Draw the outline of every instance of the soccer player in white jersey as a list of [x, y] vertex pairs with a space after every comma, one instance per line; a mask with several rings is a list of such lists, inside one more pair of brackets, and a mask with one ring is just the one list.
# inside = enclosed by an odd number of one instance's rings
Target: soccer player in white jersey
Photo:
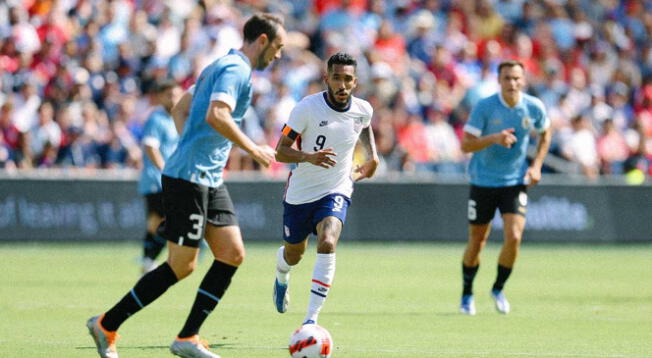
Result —
[[[481, 100], [473, 109], [464, 130], [462, 151], [474, 153], [469, 164], [469, 173], [471, 185], [468, 206], [469, 233], [467, 246], [463, 258], [463, 290], [460, 307], [460, 313], [471, 315], [476, 313], [472, 287], [480, 262], [480, 253], [488, 238], [496, 209], [500, 210], [504, 226], [504, 243], [498, 260], [497, 275], [491, 291], [498, 312], [505, 314], [510, 312], [510, 305], [503, 292], [504, 285], [511, 273], [517, 257], [526, 221], [527, 187], [535, 185], [541, 180], [541, 168], [549, 147], [551, 138], [550, 125], [543, 103], [537, 98], [522, 92], [525, 80], [524, 67], [519, 61], [503, 61], [498, 68], [500, 92]], [[533, 131], [538, 132], [539, 138], [535, 156], [528, 165], [526, 158], [530, 135]]]
[[[303, 324], [315, 323], [333, 282], [336, 261], [335, 250], [346, 216], [347, 209], [350, 204], [354, 181], [372, 177], [378, 165], [378, 157], [370, 124], [373, 111], [369, 102], [351, 95], [357, 84], [356, 67], [358, 62], [346, 53], [337, 53], [328, 59], [325, 79], [328, 90], [303, 98], [293, 110], [276, 147], [276, 161], [297, 164], [289, 175], [284, 201], [283, 236], [285, 243], [277, 252], [276, 277], [274, 285], [274, 303], [279, 314], [287, 311], [289, 300], [288, 286], [290, 269], [300, 261], [305, 251], [310, 233], [317, 235], [317, 258], [313, 272], [309, 304]], [[358, 139], [366, 150], [367, 161], [352, 171], [353, 155]], [[292, 148], [296, 141], [297, 149]]]

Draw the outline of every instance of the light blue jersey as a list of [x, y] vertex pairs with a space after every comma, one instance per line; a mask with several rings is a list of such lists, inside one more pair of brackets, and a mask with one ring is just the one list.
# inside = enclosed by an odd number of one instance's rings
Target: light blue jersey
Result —
[[477, 137], [498, 133], [505, 129], [513, 128], [517, 141], [509, 148], [494, 144], [474, 153], [469, 164], [470, 184], [487, 187], [500, 187], [524, 184], [524, 178], [527, 168], [526, 155], [531, 131], [544, 132], [550, 125], [543, 103], [537, 98], [521, 92], [520, 102], [512, 108], [508, 106], [499, 92], [478, 102], [472, 111], [468, 122], [464, 127], [464, 131]]
[[[175, 127], [173, 118], [164, 108], [158, 107], [151, 113], [146, 122], [143, 131], [143, 144], [156, 148], [160, 151], [164, 160], [167, 161], [177, 147], [179, 137]], [[144, 155], [143, 162], [143, 168], [138, 186], [138, 190], [140, 194], [144, 195], [161, 192], [162, 190], [161, 179], [161, 172], [153, 163], [146, 154]]]
[[177, 149], [166, 164], [163, 174], [170, 177], [186, 180], [198, 184], [211, 187], [218, 187], [222, 182], [222, 173], [227, 161], [232, 144], [229, 140], [213, 129], [205, 119], [211, 101], [219, 101], [228, 105], [232, 110], [231, 114], [235, 122], [239, 125], [251, 101], [252, 92], [251, 79], [251, 66], [249, 60], [242, 52], [233, 49], [226, 55], [218, 59], [202, 71], [194, 87], [189, 116], [185, 123], [182, 135]]

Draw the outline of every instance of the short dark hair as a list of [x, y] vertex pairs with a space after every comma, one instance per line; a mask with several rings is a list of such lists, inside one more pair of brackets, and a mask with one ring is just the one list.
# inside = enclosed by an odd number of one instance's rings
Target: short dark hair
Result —
[[177, 84], [174, 80], [168, 79], [162, 79], [164, 80], [159, 80], [154, 83], [151, 90], [153, 94], [160, 94], [168, 90], [177, 86]]
[[274, 40], [278, 32], [279, 27], [283, 26], [283, 19], [276, 15], [268, 13], [254, 14], [245, 24], [243, 30], [244, 40], [248, 43], [253, 43], [261, 34], [266, 34], [270, 42]]
[[328, 71], [332, 70], [333, 65], [350, 65], [354, 67], [355, 68], [357, 68], [357, 61], [350, 55], [346, 53], [342, 52], [338, 52], [330, 57], [327, 63], [327, 67]]
[[524, 70], [525, 68], [522, 62], [517, 60], [505, 60], [500, 63], [498, 67], [498, 74], [499, 76], [503, 68], [508, 67], [512, 67], [519, 66]]

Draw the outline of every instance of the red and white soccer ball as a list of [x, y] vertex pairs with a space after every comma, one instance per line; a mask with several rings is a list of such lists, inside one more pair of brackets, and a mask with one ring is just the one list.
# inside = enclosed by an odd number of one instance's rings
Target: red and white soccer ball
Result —
[[315, 324], [307, 324], [294, 331], [290, 338], [289, 345], [289, 351], [292, 358], [327, 358], [331, 357], [333, 346], [332, 338], [329, 332], [324, 328]]

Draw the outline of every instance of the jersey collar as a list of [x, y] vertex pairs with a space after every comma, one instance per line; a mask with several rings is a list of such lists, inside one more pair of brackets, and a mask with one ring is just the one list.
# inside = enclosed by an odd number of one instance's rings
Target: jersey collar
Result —
[[519, 101], [512, 107], [510, 107], [503, 97], [502, 95], [502, 91], [499, 90], [498, 92], [498, 96], [501, 103], [507, 108], [515, 108], [519, 106], [522, 103], [523, 99], [523, 91], [519, 92]]
[[245, 62], [249, 67], [251, 67], [251, 63], [248, 57], [242, 52], [236, 49], [231, 48], [228, 54], [234, 54], [240, 56]]
[[352, 96], [349, 100], [347, 107], [340, 109], [336, 107], [334, 107], [328, 99], [327, 91], [325, 91], [321, 93], [323, 93], [323, 97], [325, 102], [329, 107], [335, 111], [340, 112], [346, 112], [351, 108], [352, 100]]

